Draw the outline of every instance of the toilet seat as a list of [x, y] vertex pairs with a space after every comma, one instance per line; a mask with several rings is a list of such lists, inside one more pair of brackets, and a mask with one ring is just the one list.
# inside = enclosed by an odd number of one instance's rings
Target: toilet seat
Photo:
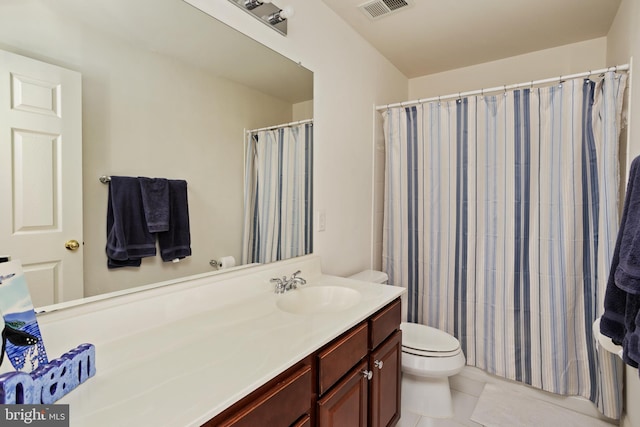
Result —
[[400, 324], [403, 333], [402, 342], [402, 351], [413, 355], [429, 357], [451, 357], [461, 353], [460, 343], [456, 338], [445, 332], [425, 325], [413, 323], [404, 322]]

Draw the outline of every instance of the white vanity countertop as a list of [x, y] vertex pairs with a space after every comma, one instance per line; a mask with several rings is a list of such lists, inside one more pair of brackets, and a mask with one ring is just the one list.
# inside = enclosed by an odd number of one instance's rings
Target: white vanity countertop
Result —
[[339, 312], [312, 314], [293, 314], [280, 310], [275, 303], [280, 296], [262, 287], [253, 295], [166, 323], [130, 334], [125, 330], [110, 341], [96, 344], [96, 375], [56, 403], [70, 404], [71, 426], [199, 426], [297, 362], [369, 316], [404, 293], [404, 288], [373, 284], [321, 274], [305, 286], [331, 285], [351, 287], [361, 292], [363, 298], [354, 306]]

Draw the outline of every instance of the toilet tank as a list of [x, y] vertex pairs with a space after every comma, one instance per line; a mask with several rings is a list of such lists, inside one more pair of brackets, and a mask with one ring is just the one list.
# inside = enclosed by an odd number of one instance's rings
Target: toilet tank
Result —
[[384, 284], [388, 284], [388, 275], [382, 271], [370, 270], [365, 270], [348, 277], [351, 279], [359, 280], [361, 281], [377, 283]]

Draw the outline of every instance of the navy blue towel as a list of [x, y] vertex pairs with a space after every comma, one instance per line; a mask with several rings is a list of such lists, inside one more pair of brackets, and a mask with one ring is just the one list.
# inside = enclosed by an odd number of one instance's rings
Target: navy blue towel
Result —
[[108, 268], [115, 268], [131, 266], [140, 266], [142, 257], [156, 256], [155, 236], [150, 233], [147, 226], [143, 207], [139, 182], [137, 178], [129, 177], [112, 176], [109, 187], [107, 221], [107, 237], [106, 252], [108, 259]]
[[156, 178], [138, 177], [140, 185], [142, 200], [146, 220], [149, 232], [154, 233], [161, 232], [169, 230], [170, 207], [169, 190], [168, 180], [164, 178]]
[[189, 218], [187, 194], [187, 182], [183, 180], [168, 180], [169, 186], [170, 210], [169, 230], [157, 234], [162, 259], [166, 262], [184, 258], [191, 255]]
[[601, 319], [600, 326], [601, 333], [611, 338], [613, 342], [623, 346], [623, 360], [631, 366], [637, 367], [640, 362], [640, 214], [640, 156], [631, 163], [629, 178], [622, 217], [613, 257], [605, 295], [604, 304], [605, 311]]

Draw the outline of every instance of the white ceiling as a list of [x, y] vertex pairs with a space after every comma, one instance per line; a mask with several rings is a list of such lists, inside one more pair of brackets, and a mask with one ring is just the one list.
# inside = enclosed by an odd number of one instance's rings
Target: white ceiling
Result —
[[357, 7], [370, 0], [322, 0], [326, 4], [396, 66], [407, 78], [412, 78], [586, 40], [606, 36], [620, 4], [620, 0], [408, 0], [413, 4], [375, 20], [369, 18]]

